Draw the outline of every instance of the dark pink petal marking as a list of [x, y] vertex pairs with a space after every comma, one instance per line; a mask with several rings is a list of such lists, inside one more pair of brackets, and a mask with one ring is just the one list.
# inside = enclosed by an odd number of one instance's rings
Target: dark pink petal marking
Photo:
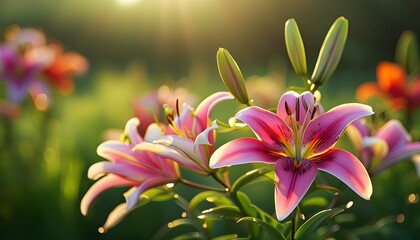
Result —
[[275, 169], [275, 179], [277, 183], [275, 187], [275, 205], [277, 218], [281, 221], [287, 217], [299, 203], [307, 191], [314, 180], [316, 176], [316, 169], [310, 161], [304, 159], [300, 161], [299, 165], [296, 166], [294, 162], [294, 158], [289, 158], [285, 157], [279, 159], [276, 164]]
[[253, 106], [244, 109], [237, 113], [235, 117], [247, 124], [253, 131], [257, 136], [266, 146], [274, 151], [283, 152], [283, 153], [288, 149], [292, 149], [294, 145], [294, 139], [292, 130], [288, 127], [284, 121], [275, 114], [262, 108]]

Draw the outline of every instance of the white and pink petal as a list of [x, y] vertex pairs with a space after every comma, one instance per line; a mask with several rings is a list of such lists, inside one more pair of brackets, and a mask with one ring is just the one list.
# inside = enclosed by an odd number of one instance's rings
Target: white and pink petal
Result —
[[327, 172], [336, 177], [342, 181], [360, 196], [365, 199], [370, 199], [373, 191], [372, 184], [368, 173], [362, 163], [352, 154], [344, 150], [338, 149], [330, 149], [330, 150], [321, 155], [315, 157], [310, 159], [316, 167], [320, 170]]

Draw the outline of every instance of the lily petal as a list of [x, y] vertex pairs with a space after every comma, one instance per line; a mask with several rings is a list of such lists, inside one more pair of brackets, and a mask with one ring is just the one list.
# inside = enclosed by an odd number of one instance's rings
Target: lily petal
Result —
[[102, 157], [112, 162], [122, 162], [129, 161], [138, 164], [138, 159], [132, 153], [132, 146], [124, 144], [119, 141], [113, 140], [109, 140], [99, 145], [97, 149], [97, 154]]
[[408, 132], [407, 132], [399, 120], [390, 120], [384, 125], [376, 132], [375, 136], [384, 140], [385, 140], [388, 145], [388, 148], [390, 153], [393, 151], [405, 146], [411, 139], [411, 137]]
[[191, 139], [178, 136], [174, 135], [168, 135], [170, 136], [165, 136], [154, 142], [157, 144], [160, 144], [166, 146], [175, 150], [188, 157], [191, 162], [195, 162], [196, 164], [200, 165], [202, 169], [208, 169], [208, 158], [204, 149], [205, 145], [198, 145]]
[[278, 157], [271, 154], [265, 145], [258, 140], [253, 138], [239, 138], [231, 141], [218, 148], [213, 154], [210, 159], [210, 164], [209, 164], [211, 168], [218, 168], [228, 166], [248, 163], [259, 162], [263, 162], [269, 164], [273, 164], [277, 161]]
[[208, 97], [199, 104], [195, 111], [197, 119], [203, 127], [207, 126], [210, 118], [210, 115], [214, 107], [219, 103], [223, 101], [229, 100], [233, 100], [235, 99], [233, 95], [229, 92], [216, 92]]
[[114, 227], [122, 221], [122, 220], [131, 212], [126, 209], [127, 203], [125, 202], [120, 204], [115, 208], [114, 208], [110, 214], [109, 214], [105, 223], [102, 227], [105, 233], [106, 232], [110, 229]]
[[296, 167], [293, 158], [280, 158], [276, 164], [275, 169], [275, 179], [277, 183], [275, 187], [275, 201], [276, 215], [279, 221], [285, 219], [295, 208], [301, 200], [305, 194], [316, 177], [316, 173], [317, 169], [313, 166], [311, 162], [307, 160], [303, 160], [299, 163], [299, 167]]
[[124, 132], [129, 138], [132, 144], [136, 145], [137, 144], [143, 141], [143, 140], [139, 134], [137, 127], [138, 127], [140, 123], [139, 119], [135, 118], [132, 118], [127, 121]]
[[360, 196], [368, 200], [372, 194], [372, 184], [368, 174], [365, 168], [361, 162], [352, 154], [344, 150], [338, 149], [332, 149], [327, 152], [323, 154], [310, 159], [314, 163], [318, 169], [329, 173], [333, 175], [342, 181], [347, 185]]
[[88, 173], [88, 177], [93, 180], [97, 180], [102, 176], [107, 173], [112, 173], [126, 178], [134, 181], [141, 182], [146, 180], [156, 175], [156, 173], [146, 168], [144, 168], [138, 165], [134, 165], [125, 163], [115, 163], [104, 161], [98, 162], [94, 164], [89, 168]]
[[126, 208], [127, 210], [131, 210], [137, 203], [141, 194], [150, 189], [157, 186], [168, 183], [168, 179], [161, 179], [153, 178], [144, 182], [140, 185], [136, 187], [134, 187], [130, 189], [126, 192], [124, 194], [127, 204]]
[[259, 107], [253, 106], [244, 109], [238, 112], [234, 117], [245, 123], [251, 128], [258, 138], [260, 140], [269, 148], [278, 152], [291, 152], [291, 149], [293, 149], [294, 143], [293, 132], [281, 118], [275, 114]]
[[144, 141], [152, 143], [153, 141], [157, 140], [161, 137], [164, 136], [164, 132], [163, 132], [161, 127], [158, 124], [154, 123], [148, 126], [145, 133]]
[[163, 157], [169, 158], [183, 166], [184, 166], [189, 169], [194, 170], [200, 173], [204, 172], [203, 171], [193, 160], [186, 155], [178, 151], [173, 149], [170, 147], [160, 144], [155, 144], [146, 142], [142, 142], [134, 147], [133, 150], [136, 151], [142, 150], [151, 152]]
[[365, 102], [374, 97], [383, 97], [383, 94], [381, 90], [380, 90], [375, 82], [366, 82], [359, 86], [356, 92], [356, 97], [359, 101], [364, 102]]
[[384, 92], [388, 93], [394, 97], [405, 97], [406, 95], [405, 90], [407, 86], [407, 77], [405, 71], [401, 67], [396, 64], [389, 62], [381, 62], [377, 68], [378, 87]]
[[312, 144], [309, 147], [314, 154], [320, 154], [326, 151], [332, 147], [348, 125], [355, 120], [359, 118], [373, 114], [372, 108], [367, 105], [355, 103], [349, 103], [340, 105], [323, 114], [309, 123], [307, 128], [305, 131], [303, 139], [303, 146], [307, 148], [308, 144]]
[[420, 154], [420, 142], [412, 142], [414, 143], [409, 143], [404, 146], [397, 149], [393, 149], [393, 151], [388, 153], [388, 154], [377, 167], [374, 171], [374, 173], [377, 173], [390, 166], [397, 163], [402, 160], [411, 156], [412, 155], [416, 154]]
[[107, 190], [111, 188], [125, 186], [131, 186], [138, 185], [139, 183], [120, 177], [116, 175], [109, 174], [99, 180], [93, 185], [91, 187], [84, 196], [81, 202], [80, 208], [81, 212], [83, 215], [87, 215], [88, 211], [89, 208], [92, 202], [98, 195]]
[[[315, 109], [315, 97], [311, 92], [307, 91], [301, 94], [299, 94], [293, 91], [288, 91], [280, 98], [277, 109], [277, 114], [280, 118], [284, 120], [288, 119], [289, 114], [294, 116], [296, 121], [302, 126], [306, 125], [311, 119], [312, 114]], [[285, 106], [287, 102], [287, 107]]]
[[207, 128], [201, 133], [196, 137], [195, 141], [195, 145], [207, 145], [211, 146], [213, 145], [214, 137], [212, 136], [214, 133], [213, 131], [218, 129], [217, 120], [214, 120], [211, 126]]

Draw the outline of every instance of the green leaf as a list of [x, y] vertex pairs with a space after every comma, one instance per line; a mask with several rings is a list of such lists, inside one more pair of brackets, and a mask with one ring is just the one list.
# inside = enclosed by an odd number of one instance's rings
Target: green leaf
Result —
[[269, 224], [259, 219], [252, 217], [243, 217], [236, 222], [238, 223], [244, 221], [249, 222], [262, 226], [270, 235], [274, 237], [274, 239], [282, 239], [286, 240], [284, 236], [275, 228]]
[[314, 232], [321, 223], [327, 218], [335, 215], [344, 211], [344, 209], [340, 208], [332, 208], [334, 209], [329, 209], [321, 211], [314, 215], [302, 224], [296, 232], [295, 234], [295, 238], [296, 240], [303, 239], [307, 239], [310, 235], [310, 234]]
[[227, 240], [238, 239], [238, 235], [236, 234], [227, 234], [229, 235], [224, 235], [216, 237], [217, 238], [212, 238], [212, 240]]
[[240, 209], [238, 207], [231, 205], [227, 205], [225, 206], [220, 206], [212, 208], [202, 211], [202, 214], [198, 216], [199, 219], [212, 218], [229, 217], [233, 218], [240, 217], [241, 215]]
[[283, 223], [282, 223], [275, 218], [264, 211], [255, 205], [251, 205], [255, 210], [257, 214], [257, 218], [260, 219], [270, 225], [281, 233], [287, 233], [286, 231], [287, 229], [287, 225]]
[[249, 100], [243, 76], [235, 60], [227, 50], [223, 48], [219, 48], [217, 55], [217, 64], [220, 76], [224, 84], [227, 88], [237, 100], [241, 103], [249, 105]]
[[177, 219], [171, 222], [164, 226], [154, 235], [153, 239], [166, 239], [165, 236], [166, 235], [172, 230], [179, 227], [192, 227], [197, 230], [202, 230], [202, 228], [201, 223], [200, 223], [189, 218], [180, 218], [182, 219]]
[[261, 177], [265, 177], [264, 175], [274, 170], [267, 168], [260, 168], [248, 172], [242, 176], [240, 177], [232, 184], [231, 191], [233, 193], [237, 192], [239, 189], [240, 188], [255, 181], [256, 180]]
[[171, 239], [175, 240], [199, 240], [206, 239], [206, 237], [202, 234], [198, 232], [188, 232], [190, 233], [186, 233], [178, 236], [174, 238]]
[[315, 85], [319, 86], [327, 81], [335, 70], [340, 60], [346, 42], [348, 31], [348, 21], [343, 17], [339, 17], [332, 25], [327, 34], [325, 38], [319, 53], [317, 61], [312, 75], [311, 80]]
[[294, 70], [298, 76], [304, 77], [305, 82], [307, 77], [307, 69], [306, 56], [303, 41], [296, 21], [293, 18], [286, 21], [284, 34], [285, 36], [285, 42], [288, 55]]
[[417, 42], [416, 35], [411, 31], [404, 31], [401, 35], [397, 44], [396, 51], [395, 61], [403, 67], [404, 67], [407, 73], [411, 74], [418, 71], [420, 67]]
[[198, 194], [191, 199], [189, 203], [188, 208], [193, 211], [197, 208], [199, 204], [205, 201], [208, 202], [212, 203], [216, 205], [230, 205], [234, 203], [228, 198], [221, 193], [220, 192], [212, 191], [206, 191]]
[[162, 201], [166, 201], [172, 199], [174, 194], [171, 190], [165, 187], [156, 187], [158, 188], [153, 188], [149, 190], [148, 190], [141, 195], [140, 199], [147, 199], [151, 201], [155, 201], [157, 202]]
[[302, 201], [301, 205], [303, 206], [301, 207], [315, 206], [320, 207], [324, 207], [328, 205], [329, 204], [328, 200], [323, 197], [311, 197]]

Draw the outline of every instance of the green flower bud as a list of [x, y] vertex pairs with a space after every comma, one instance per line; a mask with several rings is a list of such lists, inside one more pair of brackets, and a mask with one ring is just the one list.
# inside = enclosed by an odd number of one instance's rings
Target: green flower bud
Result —
[[343, 17], [339, 17], [332, 25], [327, 34], [325, 38], [318, 56], [317, 62], [312, 75], [311, 81], [318, 86], [319, 86], [327, 81], [335, 70], [338, 64], [340, 59], [346, 42], [348, 30], [348, 20]]
[[237, 64], [233, 58], [227, 50], [223, 48], [219, 48], [217, 55], [217, 64], [220, 76], [223, 82], [227, 88], [237, 100], [241, 103], [245, 104], [249, 104], [249, 100], [243, 76]]
[[396, 50], [395, 59], [397, 63], [404, 67], [407, 73], [410, 74], [420, 69], [417, 69], [420, 67], [418, 51], [417, 41], [416, 37], [414, 33], [410, 31], [404, 31], [401, 35], [399, 41], [398, 41]]
[[297, 24], [294, 19], [288, 19], [285, 24], [285, 42], [288, 55], [292, 65], [296, 74], [305, 78], [306, 81], [307, 72], [307, 68], [306, 57], [304, 46], [300, 32]]

